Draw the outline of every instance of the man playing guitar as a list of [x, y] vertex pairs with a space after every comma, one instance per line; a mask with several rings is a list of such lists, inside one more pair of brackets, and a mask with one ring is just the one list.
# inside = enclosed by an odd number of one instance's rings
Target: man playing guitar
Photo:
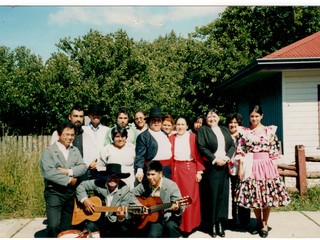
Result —
[[[179, 189], [176, 183], [169, 179], [164, 177], [162, 173], [162, 164], [158, 161], [154, 160], [148, 163], [147, 170], [147, 179], [143, 181], [135, 187], [132, 191], [134, 195], [138, 197], [139, 201], [145, 206], [147, 207], [154, 204], [147, 201], [151, 197], [158, 200], [155, 200], [156, 204], [159, 204], [159, 199], [161, 202], [169, 202], [171, 207], [163, 209], [163, 212], [159, 212], [156, 210], [159, 215], [149, 221], [148, 220], [148, 215], [141, 215], [144, 221], [142, 230], [140, 231], [142, 235], [141, 237], [155, 238], [165, 237], [172, 238], [176, 238], [180, 237], [181, 233], [180, 229], [181, 219], [181, 215], [184, 210], [184, 207], [181, 207], [177, 200], [181, 199], [181, 194]], [[147, 202], [142, 202], [144, 198]], [[152, 206], [151, 207], [148, 209], [152, 209]]]
[[[121, 164], [110, 164], [112, 163], [106, 165], [106, 171], [100, 171], [98, 179], [83, 181], [76, 189], [77, 200], [82, 203], [85, 212], [90, 216], [90, 214], [94, 214], [98, 207], [89, 199], [87, 192], [92, 191], [106, 202], [106, 206], [112, 206], [116, 207], [116, 211], [106, 212], [106, 216], [102, 215], [97, 221], [87, 221], [86, 227], [90, 232], [100, 231], [100, 237], [109, 237], [113, 238], [118, 237], [130, 237], [134, 226], [126, 209], [132, 205], [140, 205], [135, 196], [130, 192], [129, 187], [120, 179], [129, 177], [131, 173], [121, 173]], [[73, 217], [73, 221], [76, 221], [77, 214], [74, 210]]]

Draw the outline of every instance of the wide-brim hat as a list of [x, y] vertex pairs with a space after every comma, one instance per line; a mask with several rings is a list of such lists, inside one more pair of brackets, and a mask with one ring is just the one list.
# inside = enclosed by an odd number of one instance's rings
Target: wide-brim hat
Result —
[[99, 104], [93, 104], [89, 106], [88, 110], [85, 111], [86, 114], [95, 113], [99, 115], [105, 115], [106, 113], [105, 109]]
[[111, 176], [112, 175], [116, 175], [122, 179], [127, 178], [132, 174], [128, 173], [122, 173], [121, 170], [121, 165], [119, 164], [114, 163], [110, 163], [106, 165], [106, 171], [99, 171], [99, 175], [103, 177]]
[[167, 116], [163, 114], [160, 107], [158, 105], [157, 107], [151, 108], [148, 117], [147, 117], [144, 119], [148, 121], [152, 118], [161, 117], [163, 119]]

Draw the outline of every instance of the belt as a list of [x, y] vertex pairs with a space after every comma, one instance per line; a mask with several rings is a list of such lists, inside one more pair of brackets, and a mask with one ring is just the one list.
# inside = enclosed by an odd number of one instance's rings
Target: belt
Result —
[[[172, 164], [172, 163], [171, 159], [168, 159], [164, 160], [154, 160], [152, 161], [157, 161], [161, 162], [162, 166], [167, 166]], [[146, 166], [149, 162], [144, 162]]]
[[48, 183], [46, 187], [46, 189], [51, 189], [58, 192], [62, 193], [66, 193], [69, 190], [73, 190], [74, 192], [75, 188], [76, 187], [68, 186], [64, 186], [57, 184], [50, 182], [52, 183]]
[[267, 152], [255, 152], [257, 153], [253, 153], [253, 159], [262, 159], [269, 158], [269, 153]]

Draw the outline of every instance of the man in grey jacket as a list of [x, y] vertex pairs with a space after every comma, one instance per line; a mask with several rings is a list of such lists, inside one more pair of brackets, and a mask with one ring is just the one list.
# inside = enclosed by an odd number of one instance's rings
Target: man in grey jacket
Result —
[[56, 237], [60, 232], [71, 229], [71, 222], [73, 210], [75, 193], [75, 188], [77, 184], [77, 179], [86, 173], [87, 167], [82, 158], [78, 148], [71, 146], [75, 136], [76, 126], [69, 122], [64, 122], [57, 128], [58, 137], [58, 141], [46, 148], [42, 153], [40, 161], [40, 166], [41, 172], [44, 178], [44, 184], [45, 186], [44, 195], [46, 203], [46, 210], [48, 222], [48, 237]]
[[[159, 216], [156, 221], [149, 221], [145, 221], [146, 223], [141, 231], [142, 237], [155, 238], [167, 237], [168, 238], [179, 238], [181, 235], [180, 225], [181, 223], [181, 215], [185, 209], [178, 204], [178, 201], [182, 199], [180, 191], [176, 183], [169, 179], [163, 176], [162, 170], [162, 166], [161, 161], [152, 160], [148, 163], [146, 175], [148, 177], [144, 180], [132, 190], [133, 194], [136, 196], [146, 200], [141, 203], [148, 208], [150, 201], [148, 204], [148, 199], [154, 199], [156, 204], [159, 201], [155, 199], [160, 198], [161, 202], [160, 204], [167, 205], [169, 202], [170, 206], [164, 209], [163, 213], [159, 211]], [[160, 206], [157, 204], [149, 208], [152, 212], [151, 208]], [[145, 217], [146, 220], [149, 219]]]
[[100, 197], [107, 207], [117, 207], [115, 211], [106, 212], [105, 217], [104, 214], [95, 222], [89, 221], [86, 223], [86, 227], [90, 232], [100, 231], [100, 237], [109, 237], [113, 238], [120, 237], [126, 238], [127, 237], [132, 237], [133, 225], [129, 211], [130, 206], [139, 205], [142, 207], [137, 209], [143, 211], [144, 208], [139, 203], [135, 196], [131, 193], [129, 187], [121, 179], [130, 177], [130, 173], [121, 173], [121, 164], [111, 163], [106, 165], [106, 171], [100, 171], [97, 179], [84, 181], [77, 187], [76, 192], [78, 201], [82, 203], [84, 211], [88, 214], [93, 214], [96, 207], [93, 200], [92, 202], [87, 192], [93, 191], [94, 195]]

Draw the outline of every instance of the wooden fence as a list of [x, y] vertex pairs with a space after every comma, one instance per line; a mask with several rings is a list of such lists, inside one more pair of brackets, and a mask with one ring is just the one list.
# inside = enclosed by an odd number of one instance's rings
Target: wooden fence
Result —
[[278, 169], [280, 176], [287, 177], [295, 177], [296, 179], [296, 187], [298, 190], [301, 196], [305, 195], [307, 188], [308, 184], [307, 183], [307, 179], [311, 179], [320, 178], [320, 172], [307, 172], [307, 162], [320, 162], [320, 156], [306, 156], [305, 153], [305, 149], [303, 145], [296, 145], [295, 148], [295, 164], [290, 165], [286, 164], [280, 164], [278, 165]]
[[1, 154], [4, 154], [9, 151], [16, 150], [22, 150], [26, 152], [40, 151], [47, 147], [50, 143], [51, 136], [33, 136], [29, 135], [31, 136], [8, 136], [0, 137], [0, 146]]

